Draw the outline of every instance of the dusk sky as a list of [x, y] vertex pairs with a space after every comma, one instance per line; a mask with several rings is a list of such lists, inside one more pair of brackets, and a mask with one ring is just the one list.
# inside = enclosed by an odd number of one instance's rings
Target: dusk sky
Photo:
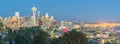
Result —
[[12, 16], [16, 13], [14, 12], [20, 12], [20, 16], [31, 16], [32, 14], [32, 10], [30, 9], [34, 6], [38, 9], [36, 10], [41, 12], [41, 15], [45, 15], [45, 13], [47, 13], [51, 16], [53, 16], [57, 19], [55, 20], [65, 20], [63, 19], [70, 21], [77, 21], [96, 22], [112, 21], [120, 21], [120, 0], [0, 0], [0, 16], [5, 18], [6, 17]]

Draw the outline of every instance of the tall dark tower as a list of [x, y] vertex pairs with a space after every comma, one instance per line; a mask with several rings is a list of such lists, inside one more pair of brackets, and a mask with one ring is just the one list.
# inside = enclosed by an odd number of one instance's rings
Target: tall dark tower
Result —
[[42, 22], [40, 16], [40, 14], [41, 16], [40, 11], [38, 11], [38, 26], [40, 26], [41, 28]]

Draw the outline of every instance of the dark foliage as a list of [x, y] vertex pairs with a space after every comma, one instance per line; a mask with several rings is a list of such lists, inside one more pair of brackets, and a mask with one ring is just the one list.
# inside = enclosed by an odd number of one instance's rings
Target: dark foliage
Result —
[[63, 36], [57, 39], [53, 39], [51, 43], [52, 44], [88, 44], [87, 39], [83, 33], [75, 31], [76, 30], [73, 30], [69, 32], [64, 34]]

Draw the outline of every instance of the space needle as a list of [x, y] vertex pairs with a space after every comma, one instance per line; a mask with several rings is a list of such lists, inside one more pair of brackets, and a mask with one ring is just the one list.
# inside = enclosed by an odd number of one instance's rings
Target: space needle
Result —
[[36, 7], [32, 7], [33, 15], [33, 21], [35, 27], [36, 25], [36, 12], [37, 8]]

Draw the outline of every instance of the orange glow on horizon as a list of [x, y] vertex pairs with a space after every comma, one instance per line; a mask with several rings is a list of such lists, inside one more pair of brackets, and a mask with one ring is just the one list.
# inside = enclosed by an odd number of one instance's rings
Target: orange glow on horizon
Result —
[[108, 28], [112, 28], [116, 26], [120, 26], [120, 23], [98, 23], [94, 24], [85, 24], [85, 26], [92, 27], [99, 27]]

